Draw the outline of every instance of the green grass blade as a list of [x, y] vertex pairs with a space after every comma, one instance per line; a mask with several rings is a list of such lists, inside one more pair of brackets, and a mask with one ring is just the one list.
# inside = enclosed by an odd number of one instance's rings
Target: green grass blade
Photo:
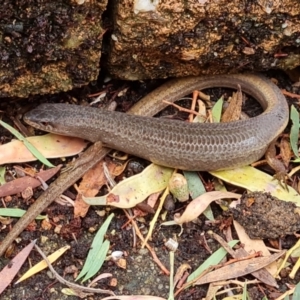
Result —
[[96, 260], [98, 255], [99, 255], [99, 250], [102, 246], [103, 244], [104, 236], [106, 233], [109, 225], [111, 221], [114, 216], [113, 212], [112, 214], [110, 214], [102, 225], [99, 229], [93, 241], [85, 263], [80, 273], [76, 279], [76, 281], [86, 275], [92, 267]]
[[295, 288], [294, 295], [293, 293], [293, 298], [291, 299], [295, 300], [299, 300], [300, 298], [300, 283], [298, 283]]
[[24, 143], [24, 144], [31, 153], [40, 161], [45, 165], [49, 167], [54, 167], [54, 165], [45, 158], [26, 138], [11, 126], [8, 124], [0, 120], [0, 124], [18, 139]]
[[219, 123], [221, 119], [223, 103], [224, 102], [223, 95], [214, 105], [212, 109], [212, 114], [213, 122], [215, 123]]
[[[7, 217], [22, 217], [26, 212], [26, 211], [21, 209], [15, 208], [0, 208], [0, 216]], [[42, 220], [46, 218], [46, 216], [42, 216], [40, 215], [35, 218], [38, 220]]]
[[107, 240], [105, 240], [101, 246], [101, 247], [97, 249], [98, 251], [97, 255], [95, 260], [90, 267], [86, 275], [82, 281], [83, 282], [87, 280], [96, 274], [101, 268], [106, 257], [110, 246], [110, 242]]
[[[212, 254], [188, 277], [187, 282], [189, 282], [195, 279], [196, 278], [204, 271], [209, 267], [217, 264], [226, 256], [227, 252], [222, 246], [221, 248], [216, 251]], [[230, 247], [232, 247], [236, 245], [239, 241], [237, 240], [233, 240], [228, 243]]]
[[2, 185], [6, 183], [5, 177], [6, 169], [5, 167], [0, 167], [0, 185]]

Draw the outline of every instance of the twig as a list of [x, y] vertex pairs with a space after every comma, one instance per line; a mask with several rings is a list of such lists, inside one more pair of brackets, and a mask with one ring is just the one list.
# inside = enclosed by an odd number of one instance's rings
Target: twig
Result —
[[284, 95], [287, 96], [291, 97], [292, 98], [300, 99], [300, 95], [286, 91], [287, 90], [283, 89], [281, 90]]
[[[196, 102], [199, 93], [197, 92], [199, 91], [194, 91], [193, 94], [191, 106], [191, 110], [195, 112], [196, 104], [197, 100]], [[190, 114], [189, 117], [189, 122], [193, 122], [193, 114]]]
[[224, 286], [230, 284], [240, 285], [240, 286], [244, 287], [245, 285], [261, 283], [262, 282], [256, 279], [253, 280], [249, 280], [244, 282], [237, 280], [228, 280], [224, 281], [212, 282], [211, 284], [215, 286], [216, 285], [220, 285]]
[[[170, 274], [169, 270], [166, 268], [158, 258], [155, 252], [152, 248], [147, 242], [145, 245], [147, 247], [151, 254], [153, 258], [153, 259], [158, 265], [165, 274], [169, 276]], [[135, 221], [134, 220], [130, 218], [130, 216], [126, 210], [124, 210], [125, 213], [128, 219], [131, 219], [132, 224], [135, 228], [137, 236], [139, 237], [142, 242], [144, 241], [144, 237], [143, 236], [139, 230], [139, 229]]]
[[199, 113], [189, 109], [185, 108], [182, 107], [174, 103], [164, 100], [162, 102], [175, 107], [176, 108], [180, 111], [183, 111], [191, 114], [200, 115]]
[[300, 170], [300, 166], [298, 166], [294, 168], [287, 174], [289, 176], [287, 177], [292, 177], [292, 175], [293, 175]]
[[191, 286], [201, 278], [207, 274], [211, 271], [214, 270], [214, 266], [211, 266], [209, 267], [205, 270], [197, 277], [191, 281], [188, 282], [178, 289], [175, 294], [175, 297], [183, 290]]
[[[132, 226], [133, 242], [133, 248], [136, 248], [137, 241], [136, 236], [136, 231], [134, 226]], [[128, 212], [128, 213], [132, 221], [135, 217], [136, 216], [134, 216], [131, 208], [125, 210]], [[130, 223], [130, 220], [129, 221]]]
[[79, 290], [83, 292], [95, 293], [99, 293], [108, 294], [114, 296], [116, 295], [111, 291], [102, 289], [92, 288], [87, 287], [72, 283], [66, 280], [57, 273], [50, 262], [47, 257], [39, 247], [35, 244], [35, 247], [36, 249], [45, 261], [47, 264], [50, 270], [58, 281], [63, 284], [75, 290]]
[[156, 210], [155, 215], [154, 215], [152, 220], [151, 220], [148, 232], [146, 237], [143, 242], [141, 247], [144, 248], [146, 243], [148, 242], [149, 238], [151, 238], [154, 227], [160, 213], [163, 207], [163, 205], [165, 201], [166, 196], [169, 194], [169, 188], [166, 188], [162, 196], [161, 196], [159, 205]]

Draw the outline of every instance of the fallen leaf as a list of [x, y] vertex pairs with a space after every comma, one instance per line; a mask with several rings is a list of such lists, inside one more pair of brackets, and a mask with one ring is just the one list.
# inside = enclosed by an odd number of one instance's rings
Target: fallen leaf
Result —
[[[198, 173], [196, 172], [187, 171], [183, 171], [183, 173], [188, 183], [188, 187], [190, 195], [192, 198], [193, 199], [207, 192], [202, 182], [199, 177]], [[204, 212], [203, 213], [207, 219], [212, 220], [214, 220], [214, 216], [211, 208], [210, 205], [204, 210]]]
[[202, 100], [198, 100], [197, 102], [198, 104], [198, 112], [199, 114], [195, 116], [193, 120], [191, 121], [194, 123], [204, 123], [207, 119], [207, 113], [205, 104]]
[[33, 156], [45, 165], [49, 167], [54, 167], [50, 161], [42, 155], [40, 151], [33, 145], [32, 145], [28, 139], [27, 139], [19, 132], [13, 127], [6, 123], [1, 120], [0, 119], [0, 124], [18, 139], [23, 143], [26, 148], [30, 151]]
[[119, 183], [113, 188], [109, 194], [99, 197], [92, 198], [84, 197], [84, 201], [91, 205], [111, 205], [120, 208], [131, 208], [146, 199], [150, 194], [158, 192], [162, 190], [167, 187], [170, 178], [173, 172], [173, 169], [156, 165], [155, 164], [151, 164], [141, 173], [126, 179]]
[[[85, 174], [82, 179], [78, 188], [82, 192], [78, 194], [74, 203], [74, 217], [85, 217], [90, 205], [85, 202], [82, 198], [82, 196], [87, 197], [94, 197], [98, 193], [102, 186], [106, 184], [107, 180], [104, 173], [103, 168], [103, 161], [101, 161], [89, 170]], [[117, 165], [111, 162], [105, 164], [112, 175]]]
[[2, 166], [0, 168], [0, 185], [2, 185], [6, 183], [5, 178], [6, 168]]
[[287, 139], [283, 137], [280, 142], [280, 151], [281, 157], [283, 161], [286, 168], [288, 168], [292, 155], [291, 147], [290, 144]]
[[20, 252], [4, 267], [0, 273], [0, 294], [3, 294], [2, 293], [11, 282], [15, 276], [19, 271], [34, 246], [36, 242], [36, 239], [29, 244]]
[[281, 251], [270, 256], [254, 258], [246, 260], [239, 261], [225, 266], [209, 273], [200, 278], [194, 285], [200, 285], [208, 283], [240, 277], [249, 274], [262, 268], [277, 260], [280, 257], [286, 253], [286, 251]]
[[[10, 195], [12, 195], [23, 192], [27, 187], [35, 188], [41, 185], [41, 181], [33, 177], [27, 176], [23, 176], [25, 177], [19, 178], [14, 180], [4, 184], [4, 185], [0, 186], [0, 197], [4, 197]], [[45, 171], [43, 170], [36, 174], [36, 176], [40, 177], [43, 181], [46, 181], [53, 177], [57, 172], [61, 169], [62, 165], [58, 165], [57, 167], [52, 168]]]
[[268, 192], [272, 195], [282, 200], [287, 201], [295, 202], [297, 206], [300, 206], [300, 196], [292, 187], [288, 186], [288, 190], [286, 190], [278, 184], [278, 181], [273, 179], [273, 177], [257, 169], [250, 166], [244, 166], [246, 167], [236, 168], [231, 170], [217, 171], [211, 171], [210, 173], [214, 176], [231, 184], [237, 186], [244, 188], [250, 191], [255, 191]]
[[77, 276], [76, 281], [85, 276], [82, 282], [83, 282], [95, 275], [101, 267], [106, 257], [107, 253], [109, 249], [110, 242], [107, 240], [104, 241], [104, 237], [106, 233], [111, 221], [114, 216], [113, 212], [107, 218], [100, 228], [95, 236], [90, 249], [85, 263], [79, 275]]
[[[47, 268], [48, 266], [44, 259], [29, 269], [15, 284], [17, 284], [29, 278]], [[55, 262], [58, 258], [62, 256], [69, 248], [70, 250], [70, 246], [64, 246], [47, 257], [51, 263]]]
[[239, 120], [241, 115], [242, 109], [242, 104], [243, 96], [240, 85], [238, 85], [238, 90], [232, 94], [231, 100], [229, 103], [229, 104], [226, 109], [221, 118], [221, 122], [228, 122], [235, 121]]
[[[26, 138], [33, 146], [39, 150], [44, 157], [51, 158], [58, 158], [76, 155], [82, 151], [86, 147], [87, 143], [83, 140], [78, 138], [56, 135], [57, 134], [45, 134], [47, 135], [30, 137]], [[1, 154], [0, 159], [0, 165], [10, 163], [16, 163], [33, 161], [38, 160], [31, 153], [24, 145], [21, 141], [15, 140], [0, 146], [0, 150]]]
[[180, 280], [184, 274], [187, 270], [191, 270], [191, 266], [189, 264], [185, 263], [184, 263], [180, 265], [177, 269], [176, 273], [174, 277], [174, 286], [178, 285], [177, 284]]
[[[219, 264], [224, 258], [227, 254], [227, 251], [222, 247], [221, 247], [209, 256], [193, 273], [189, 275], [188, 280], [187, 278], [187, 283], [193, 282], [196, 278], [200, 276], [206, 269], [213, 265]], [[239, 241], [237, 240], [233, 240], [229, 242], [228, 244], [232, 249]]]
[[[260, 252], [265, 256], [271, 255], [269, 251], [262, 240], [256, 239], [250, 239], [250, 238], [245, 231], [245, 230], [238, 222], [234, 220], [233, 223], [241, 243], [245, 246], [242, 247], [249, 253], [258, 252]], [[266, 268], [268, 272], [274, 276], [276, 274], [277, 268], [276, 263], [275, 263], [268, 265]]]
[[203, 212], [211, 202], [221, 199], [228, 199], [233, 198], [235, 199], [240, 198], [241, 195], [235, 193], [227, 192], [214, 191], [212, 192], [208, 192], [196, 198], [189, 203], [182, 215], [176, 214], [174, 216], [174, 220], [176, 224], [181, 224], [189, 222], [195, 219], [201, 214], [203, 213]]
[[[0, 216], [13, 217], [22, 217], [26, 212], [26, 210], [24, 210], [16, 208], [0, 208]], [[42, 216], [40, 215], [35, 218], [38, 220], [42, 220], [46, 218], [46, 216]], [[5, 224], [5, 221], [3, 220], [0, 221], [2, 222], [0, 223]], [[12, 223], [8, 221], [6, 225]]]
[[212, 115], [213, 122], [218, 122], [216, 123], [220, 122], [221, 118], [222, 110], [224, 99], [224, 98], [225, 97], [221, 96], [214, 105], [211, 111]]

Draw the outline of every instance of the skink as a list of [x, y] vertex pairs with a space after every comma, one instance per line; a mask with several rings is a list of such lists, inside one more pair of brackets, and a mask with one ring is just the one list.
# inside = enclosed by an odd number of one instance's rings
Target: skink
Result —
[[[108, 111], [95, 108], [64, 104], [42, 104], [25, 115], [24, 120], [29, 124], [39, 129], [58, 134], [79, 137], [93, 142], [101, 141], [108, 147], [141, 157], [160, 165], [188, 170], [217, 170], [238, 167], [252, 163], [261, 157], [270, 143], [284, 130], [288, 121], [288, 106], [285, 98], [277, 86], [268, 79], [260, 75], [250, 74], [238, 74], [236, 75], [221, 75], [201, 77], [190, 77], [171, 80], [148, 95], [135, 105], [129, 114]], [[190, 124], [183, 122], [158, 118], [144, 117], [154, 115], [160, 111], [166, 106], [161, 100], [173, 102], [197, 89], [201, 90], [214, 87], [223, 87], [235, 89], [239, 83], [243, 92], [250, 95], [260, 103], [264, 110], [263, 114], [250, 119], [226, 123], [194, 123]]]
[[[166, 106], [161, 99], [173, 101], [189, 93], [195, 89], [203, 89], [211, 87], [227, 87], [235, 89], [239, 83], [244, 91], [258, 100], [265, 110], [262, 115], [248, 120], [222, 124], [187, 124], [171, 121], [155, 119], [137, 118], [131, 115], [114, 113], [91, 108], [59, 104], [44, 104], [25, 115], [25, 119], [29, 124], [41, 129], [62, 134], [82, 137], [94, 141], [103, 137], [112, 147], [156, 161], [162, 164], [187, 169], [217, 169], [245, 165], [259, 158], [264, 152], [268, 144], [280, 134], [286, 126], [288, 119], [288, 109], [286, 101], [278, 88], [269, 80], [260, 75], [226, 75], [177, 79], [168, 82], [144, 98], [130, 109], [130, 114], [149, 116], [154, 115]], [[97, 142], [84, 152], [65, 173], [62, 173], [32, 205], [0, 244], [0, 256], [31, 221], [44, 210], [65, 190], [79, 179], [109, 152], [109, 148], [103, 148], [101, 143]], [[103, 133], [112, 132], [112, 136], [104, 136]], [[204, 149], [203, 153], [198, 153], [197, 149]], [[138, 148], [132, 147], [131, 142]], [[209, 134], [205, 137], [201, 135]], [[113, 139], [117, 137], [119, 141]]]

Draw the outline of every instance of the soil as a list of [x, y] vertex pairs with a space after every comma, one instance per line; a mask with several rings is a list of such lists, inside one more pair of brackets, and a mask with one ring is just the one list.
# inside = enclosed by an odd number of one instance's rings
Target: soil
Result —
[[298, 212], [299, 208], [294, 204], [296, 203], [282, 201], [266, 193], [255, 192], [243, 195], [240, 206], [239, 204], [236, 209], [232, 209], [234, 219], [240, 223], [245, 229], [250, 238], [255, 239], [276, 239], [287, 235], [291, 235], [295, 232], [299, 231], [300, 227], [300, 216]]

